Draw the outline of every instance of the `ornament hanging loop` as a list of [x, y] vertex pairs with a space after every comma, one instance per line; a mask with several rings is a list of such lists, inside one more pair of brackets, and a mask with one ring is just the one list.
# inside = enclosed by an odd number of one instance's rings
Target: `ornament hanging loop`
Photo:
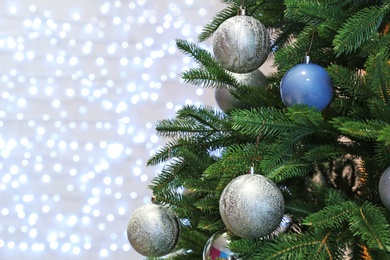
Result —
[[306, 55], [304, 59], [304, 63], [307, 64], [311, 63], [310, 62], [310, 56], [308, 55]]
[[313, 44], [315, 33], [315, 28], [312, 33], [310, 42], [308, 50], [305, 54], [304, 61], [304, 63], [308, 64], [310, 63], [310, 59], [309, 54], [311, 50]]

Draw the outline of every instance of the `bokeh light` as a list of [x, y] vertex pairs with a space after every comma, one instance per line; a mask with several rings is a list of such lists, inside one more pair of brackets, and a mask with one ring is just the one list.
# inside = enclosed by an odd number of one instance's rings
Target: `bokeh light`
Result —
[[195, 66], [192, 61], [177, 51], [174, 39], [179, 38], [195, 41], [202, 28], [223, 6], [218, 0], [181, 1], [113, 0], [79, 1], [72, 0], [64, 1], [37, 0], [33, 1], [11, 0], [0, 2], [0, 61], [0, 171], [0, 259], [144, 259], [130, 247], [126, 235], [127, 222], [132, 212], [144, 204], [150, 202], [151, 195], [146, 186], [162, 167], [146, 167], [147, 159], [165, 142], [155, 134], [154, 123], [158, 120], [174, 116], [176, 110], [186, 104], [213, 104], [214, 98], [212, 92], [180, 83], [179, 75], [185, 67]]

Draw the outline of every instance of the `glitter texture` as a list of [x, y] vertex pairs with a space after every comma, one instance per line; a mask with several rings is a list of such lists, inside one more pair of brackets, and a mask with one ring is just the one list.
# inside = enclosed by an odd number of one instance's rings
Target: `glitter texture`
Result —
[[277, 228], [283, 218], [284, 208], [284, 199], [282, 194], [278, 187], [272, 182], [261, 175], [250, 174], [246, 174], [233, 179], [225, 188], [220, 199], [220, 213], [223, 221], [228, 229], [233, 233], [238, 236], [246, 238], [251, 238], [262, 237], [268, 235]]
[[180, 235], [180, 225], [176, 216], [167, 209], [160, 205], [152, 204], [147, 204], [136, 210], [129, 220], [127, 232], [128, 238], [130, 243], [135, 250], [142, 255], [149, 257], [159, 257], [170, 253], [177, 243]]
[[270, 38], [265, 26], [253, 17], [243, 15], [239, 15], [228, 19], [221, 24], [215, 33], [213, 44], [213, 50], [216, 58], [225, 69], [234, 73], [246, 73], [251, 72], [259, 68], [266, 60], [268, 56], [270, 48]]

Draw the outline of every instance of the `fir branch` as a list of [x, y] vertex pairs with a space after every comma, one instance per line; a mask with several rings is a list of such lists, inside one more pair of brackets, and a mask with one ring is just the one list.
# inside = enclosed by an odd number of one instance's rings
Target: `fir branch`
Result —
[[[343, 191], [331, 188], [325, 188], [327, 189], [323, 189], [322, 192], [326, 192], [325, 193], [324, 201], [326, 206], [340, 205], [341, 204], [347, 202], [347, 198], [345, 194], [341, 192], [343, 192]], [[321, 190], [319, 190], [320, 192], [321, 192]]]
[[163, 137], [173, 138], [187, 138], [199, 136], [202, 137], [209, 136], [214, 133], [219, 133], [222, 131], [230, 131], [230, 118], [223, 114], [212, 108], [206, 107], [199, 107], [192, 105], [188, 105], [180, 109], [177, 113], [177, 117], [173, 119], [167, 119], [158, 121], [156, 125], [156, 129], [159, 135]]
[[334, 50], [339, 57], [342, 54], [349, 54], [353, 52], [359, 48], [363, 43], [373, 37], [373, 35], [377, 34], [378, 29], [382, 22], [383, 18], [389, 11], [389, 5], [384, 5], [380, 7], [376, 6], [372, 6], [364, 8], [359, 11], [353, 15], [349, 17], [333, 40]]
[[175, 173], [183, 166], [184, 162], [185, 161], [180, 161], [175, 164], [175, 166], [171, 166], [169, 171], [164, 169], [155, 177], [153, 179], [151, 183], [148, 187], [148, 189], [152, 190], [154, 195], [158, 195], [155, 193], [162, 193], [162, 191], [167, 189], [167, 185], [170, 192], [172, 192], [170, 186], [171, 188], [173, 184], [172, 181], [173, 181], [175, 177]]
[[[263, 1], [255, 0], [245, 1], [245, 6], [249, 9], [248, 12], [255, 18], [259, 20], [267, 27], [272, 27], [269, 29], [281, 29], [281, 28], [285, 29], [286, 24], [284, 20], [284, 16], [285, 8], [284, 0], [261, 0]], [[249, 3], [253, 1], [253, 4]], [[290, 24], [292, 23], [287, 23]]]
[[231, 86], [237, 85], [236, 80], [230, 75], [224, 71], [219, 70], [218, 68], [216, 72], [206, 68], [202, 67], [203, 68], [193, 68], [186, 71], [181, 74], [181, 78], [183, 79], [184, 83], [188, 83], [197, 86], [201, 86], [207, 88], [211, 87], [218, 88], [225, 88]]
[[251, 144], [238, 144], [227, 147], [223, 154], [221, 159], [216, 162], [208, 167], [205, 171], [203, 176], [208, 179], [213, 178], [218, 178], [223, 183], [220, 183], [219, 187], [224, 187], [224, 183], [230, 182], [233, 178], [248, 171], [254, 161], [258, 155], [259, 151], [254, 144], [250, 143]]
[[221, 74], [223, 74], [224, 70], [225, 69], [221, 68], [214, 58], [211, 54], [211, 53], [195, 44], [184, 40], [178, 39], [176, 39], [176, 44], [178, 49], [185, 54], [193, 58], [196, 62], [200, 64], [206, 68], [214, 68], [214, 70], [220, 70]]
[[312, 34], [315, 29], [314, 27], [306, 26], [295, 38], [293, 43], [286, 46], [278, 51], [275, 55], [275, 64], [278, 68], [280, 74], [284, 74], [286, 72], [294, 66], [301, 62], [308, 50], [310, 45], [310, 41]]
[[318, 162], [316, 163], [327, 162], [333, 160], [334, 158], [338, 158], [342, 155], [346, 153], [347, 153], [345, 147], [339, 144], [316, 144], [309, 148], [304, 154], [303, 159], [308, 162]]
[[295, 177], [299, 177], [307, 175], [307, 174], [311, 167], [310, 165], [301, 162], [291, 161], [283, 161], [283, 164], [282, 164], [277, 167], [272, 168], [270, 172], [268, 172], [265, 174], [267, 177], [275, 182], [280, 182], [287, 179]]
[[192, 144], [191, 143], [190, 139], [186, 138], [178, 138], [178, 139], [167, 142], [163, 147], [159, 148], [155, 154], [149, 158], [148, 163], [147, 161], [147, 166], [154, 166], [165, 162], [172, 158], [179, 155], [179, 152], [184, 148], [188, 147]]
[[[388, 46], [384, 47], [377, 53], [369, 56], [365, 65], [367, 69], [367, 78], [366, 76], [367, 85], [371, 87], [372, 92], [375, 94], [378, 99], [372, 99], [378, 102], [378, 107], [384, 109], [387, 107], [384, 107], [390, 103], [390, 89], [389, 85], [390, 77], [390, 66], [388, 62], [390, 55], [388, 48]], [[388, 116], [384, 116], [384, 120], [385, 119], [389, 120]], [[388, 108], [386, 112], [389, 112]]]
[[388, 221], [386, 220], [385, 213], [384, 209], [380, 208], [369, 203], [365, 202], [362, 206], [356, 209], [354, 215], [350, 216], [350, 228], [353, 233], [358, 236], [371, 248], [382, 250], [390, 251], [390, 227]]
[[312, 202], [300, 200], [301, 199], [295, 199], [293, 200], [286, 200], [285, 203], [285, 209], [287, 213], [290, 213], [294, 215], [294, 217], [305, 217], [317, 211], [318, 211], [318, 205]]
[[193, 118], [177, 118], [175, 119], [169, 119], [158, 121], [156, 125], [156, 129], [161, 137], [166, 137], [170, 138], [175, 137], [183, 138], [190, 137], [196, 135], [207, 133], [211, 131], [216, 131], [208, 126], [197, 123]]
[[329, 5], [325, 2], [318, 3], [317, 1], [305, 0], [285, 0], [286, 7], [285, 16], [287, 18], [301, 23], [302, 22], [308, 25], [318, 26], [318, 25], [327, 20], [342, 19], [343, 16], [345, 16], [345, 13], [341, 6], [332, 4]]
[[[262, 159], [261, 164], [261, 169], [267, 173], [290, 161], [292, 158], [300, 155], [294, 153], [299, 149], [304, 149], [299, 144], [312, 137], [322, 137], [316, 141], [327, 140], [332, 137], [328, 126], [324, 123], [320, 114], [314, 111], [300, 108], [292, 108], [286, 113], [270, 108], [260, 108], [249, 111], [233, 111], [233, 129], [239, 131], [243, 134], [255, 137], [260, 134], [261, 141], [265, 140], [274, 139], [273, 144], [267, 147], [269, 151]], [[298, 176], [303, 173], [301, 170]]]
[[385, 125], [382, 129], [378, 131], [378, 136], [377, 140], [383, 142], [384, 142], [385, 145], [388, 146], [390, 145], [390, 125]]
[[240, 257], [239, 259], [250, 259], [251, 254], [256, 251], [264, 245], [264, 241], [261, 239], [231, 239], [231, 243], [229, 243], [229, 249], [233, 252], [240, 252], [240, 256], [244, 256], [242, 258]]
[[378, 120], [367, 120], [363, 121], [351, 120], [340, 118], [334, 118], [332, 121], [333, 126], [337, 129], [344, 135], [349, 136], [355, 138], [366, 140], [375, 140], [378, 138], [379, 132], [386, 124]]
[[208, 24], [204, 26], [202, 32], [199, 34], [198, 39], [201, 42], [206, 40], [212, 36], [213, 34], [222, 23], [226, 20], [236, 15], [237, 15], [237, 11], [239, 7], [239, 5], [235, 4], [231, 4], [217, 14]]
[[219, 112], [213, 108], [209, 107], [200, 107], [192, 105], [186, 105], [177, 112], [177, 119], [188, 118], [192, 118], [198, 122], [198, 123], [218, 131], [221, 131], [230, 127], [230, 118], [223, 113]]
[[219, 213], [218, 216], [212, 216], [203, 214], [204, 218], [199, 221], [197, 228], [204, 230], [212, 231], [215, 232], [221, 230], [225, 228], [225, 226], [222, 220], [221, 219]]
[[378, 97], [373, 96], [372, 98], [367, 101], [368, 105], [369, 113], [370, 111], [370, 116], [376, 119], [384, 121], [387, 123], [390, 123], [390, 106], [385, 104], [383, 101], [383, 99]]
[[194, 206], [205, 214], [211, 214], [218, 215], [219, 213], [219, 205], [218, 200], [214, 195], [210, 194], [211, 195], [205, 196], [194, 203]]
[[[291, 138], [284, 134], [283, 138], [279, 138], [271, 145], [267, 146], [268, 151], [262, 158], [260, 164], [262, 171], [266, 173], [271, 172], [287, 162], [291, 161], [294, 157], [293, 154], [295, 154], [298, 147], [296, 138]], [[285, 172], [283, 173], [289, 175], [289, 172]], [[284, 179], [282, 176], [279, 178]]]
[[271, 54], [274, 54], [293, 43], [296, 39], [296, 35], [303, 29], [303, 26], [299, 26], [299, 28], [296, 24], [290, 23], [283, 25], [282, 29], [276, 28], [278, 29], [271, 30], [270, 34], [272, 41], [271, 39], [271, 44], [270, 48], [271, 50]]
[[210, 53], [207, 50], [203, 49], [195, 44], [183, 40], [177, 39], [176, 42], [178, 49], [180, 50], [185, 54], [193, 58], [202, 67], [198, 68], [193, 68], [186, 71], [181, 74], [181, 78], [183, 79], [185, 83], [190, 83], [198, 86], [209, 87], [216, 87], [220, 88], [234, 86], [238, 84], [232, 74], [223, 69]]
[[303, 222], [304, 226], [305, 225], [311, 226], [317, 229], [338, 229], [342, 227], [346, 222], [349, 218], [352, 213], [356, 210], [357, 205], [353, 202], [347, 201], [348, 202], [343, 202], [329, 206], [328, 206], [317, 212], [308, 216]]
[[[232, 179], [236, 176], [241, 173], [241, 174], [245, 172], [251, 166], [250, 161], [246, 158], [241, 158], [239, 159], [244, 159], [240, 162], [236, 161], [234, 162], [230, 162], [228, 165], [223, 163], [222, 161], [217, 162], [212, 165], [205, 171], [203, 176], [207, 179], [214, 178], [218, 177], [222, 179], [227, 179], [226, 184]], [[219, 188], [224, 187], [223, 183], [222, 185], [219, 185]]]
[[252, 136], [257, 138], [262, 128], [261, 135], [262, 139], [272, 136], [277, 136], [288, 131], [292, 129], [307, 129], [304, 127], [297, 126], [290, 121], [281, 110], [278, 110], [270, 107], [268, 108], [262, 108], [247, 110], [237, 110], [232, 112], [233, 124], [232, 126], [233, 130], [238, 131], [243, 134]]
[[215, 187], [219, 186], [218, 185], [218, 180], [214, 178], [214, 179], [208, 178], [210, 179], [204, 180], [206, 179], [202, 177], [199, 177], [191, 179], [186, 179], [184, 184], [186, 188], [188, 188], [193, 191], [202, 193], [204, 192], [208, 193], [215, 192]]
[[307, 105], [297, 105], [290, 107], [287, 109], [286, 116], [294, 123], [301, 125], [305, 125], [313, 127], [318, 127], [324, 123], [324, 120], [322, 116], [321, 112], [317, 111], [315, 108], [306, 106]]
[[376, 164], [377, 162], [377, 167], [381, 169], [386, 169], [390, 164], [390, 150], [388, 146], [385, 146], [381, 143], [376, 143], [374, 146], [375, 155], [374, 153]]
[[326, 259], [322, 257], [327, 257], [327, 259], [333, 259], [333, 254], [328, 249], [328, 239], [331, 233], [327, 233], [323, 235], [308, 232], [304, 234], [289, 234], [282, 236], [277, 237], [276, 239], [269, 243], [265, 243], [259, 251], [252, 254], [251, 259], [268, 260], [275, 259], [307, 259], [311, 258], [318, 259]]
[[355, 70], [357, 69], [352, 70], [346, 67], [339, 65], [333, 64], [326, 69], [332, 79], [333, 84], [336, 89], [335, 94], [339, 99], [341, 98], [351, 100], [353, 104], [357, 102], [365, 101], [372, 96], [372, 92], [367, 86], [364, 82], [363, 74], [362, 70]]
[[377, 34], [372, 37], [369, 41], [364, 42], [364, 43], [361, 47], [361, 51], [357, 54], [362, 58], [366, 58], [370, 55], [374, 53], [378, 53], [384, 46], [388, 46], [390, 41], [390, 34], [384, 34], [386, 35], [381, 34]]

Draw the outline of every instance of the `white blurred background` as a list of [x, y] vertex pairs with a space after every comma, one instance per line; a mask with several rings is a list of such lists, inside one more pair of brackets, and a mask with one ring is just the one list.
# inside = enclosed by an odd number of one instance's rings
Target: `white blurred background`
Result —
[[[147, 159], [164, 143], [156, 135], [154, 124], [158, 120], [174, 116], [176, 110], [185, 104], [202, 104], [215, 106], [213, 90], [182, 84], [179, 75], [185, 68], [196, 66], [190, 59], [177, 51], [174, 39], [179, 38], [195, 41], [202, 28], [223, 6], [218, 0], [77, 0], [9, 0], [0, 2], [0, 220], [0, 259], [143, 259], [129, 245], [126, 235], [127, 222], [133, 211], [145, 203], [149, 203], [151, 194], [147, 187], [160, 168], [146, 167]], [[210, 41], [201, 45], [210, 50]]]

